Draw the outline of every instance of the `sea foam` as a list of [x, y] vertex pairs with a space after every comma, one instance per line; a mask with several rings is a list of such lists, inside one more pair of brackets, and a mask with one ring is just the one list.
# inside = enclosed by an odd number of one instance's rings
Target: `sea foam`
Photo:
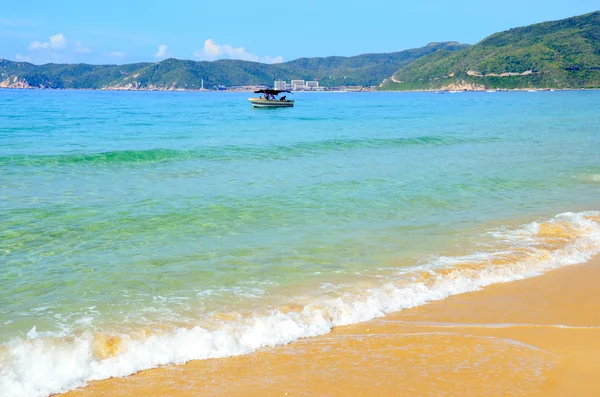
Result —
[[373, 287], [334, 298], [318, 299], [294, 311], [273, 310], [270, 314], [220, 322], [218, 327], [209, 330], [198, 326], [159, 333], [100, 335], [87, 332], [82, 334], [56, 337], [38, 333], [35, 327], [22, 339], [15, 339], [3, 345], [0, 351], [0, 395], [8, 397], [39, 397], [62, 392], [84, 385], [87, 381], [126, 376], [142, 370], [168, 364], [182, 363], [192, 360], [224, 357], [249, 353], [261, 347], [281, 345], [301, 338], [327, 334], [333, 327], [366, 321], [391, 313], [457, 294], [477, 290], [490, 284], [506, 282], [534, 276], [554, 268], [584, 262], [600, 251], [600, 214], [595, 212], [561, 214], [546, 222], [529, 224], [516, 229], [501, 229], [491, 232], [493, 237], [512, 248], [498, 252], [480, 253], [459, 257], [442, 257], [421, 266], [416, 266], [407, 274], [405, 270]]

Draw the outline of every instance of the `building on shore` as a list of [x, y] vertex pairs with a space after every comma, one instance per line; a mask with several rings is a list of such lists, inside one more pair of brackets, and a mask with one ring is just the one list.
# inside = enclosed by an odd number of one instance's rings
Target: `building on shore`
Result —
[[287, 85], [285, 81], [278, 80], [274, 82], [274, 88], [275, 90], [279, 90], [284, 91], [282, 90], [287, 90]]
[[289, 83], [282, 80], [278, 80], [274, 82], [274, 89], [279, 90], [307, 91], [322, 90], [319, 86], [319, 81], [308, 81], [297, 79], [298, 80], [293, 80]]
[[252, 91], [269, 88], [268, 86], [264, 85], [243, 85], [241, 86], [232, 86], [226, 87], [227, 90], [232, 91]]
[[303, 90], [305, 86], [305, 80], [291, 80], [292, 90]]

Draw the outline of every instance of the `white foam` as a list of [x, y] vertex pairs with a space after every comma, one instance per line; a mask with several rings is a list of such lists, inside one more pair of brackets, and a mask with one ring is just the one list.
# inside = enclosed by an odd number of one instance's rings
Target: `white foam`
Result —
[[479, 262], [506, 254], [506, 252], [480, 253], [458, 258], [442, 257], [424, 266], [420, 270], [429, 270], [434, 277], [426, 283], [394, 280], [385, 281], [380, 286], [352, 294], [345, 293], [342, 297], [321, 299], [305, 306], [301, 311], [285, 313], [275, 309], [269, 315], [219, 323], [219, 327], [212, 331], [197, 326], [190, 329], [180, 328], [173, 332], [156, 335], [140, 340], [127, 335], [120, 335], [122, 348], [118, 355], [103, 360], [95, 357], [93, 335], [85, 334], [68, 338], [54, 338], [38, 332], [35, 327], [29, 332], [27, 339], [16, 339], [4, 345], [4, 350], [0, 350], [0, 395], [7, 397], [43, 397], [84, 385], [86, 381], [126, 376], [141, 370], [173, 363], [183, 363], [190, 360], [223, 357], [248, 353], [261, 347], [285, 344], [300, 338], [325, 334], [337, 326], [366, 321], [396, 311], [421, 305], [430, 301], [443, 299], [451, 295], [477, 290], [487, 285], [530, 277], [553, 268], [587, 261], [591, 256], [600, 252], [600, 225], [585, 217], [596, 213], [568, 213], [559, 215], [549, 222], [567, 222], [580, 232], [580, 237], [565, 247], [554, 251], [543, 252], [537, 248], [536, 234], [540, 225], [534, 223], [515, 230], [499, 230], [492, 233], [499, 240], [512, 242], [515, 247], [527, 246], [532, 254], [521, 262], [485, 267], [481, 270], [463, 272], [458, 268], [452, 272], [436, 273], [437, 268], [451, 269], [460, 263]]

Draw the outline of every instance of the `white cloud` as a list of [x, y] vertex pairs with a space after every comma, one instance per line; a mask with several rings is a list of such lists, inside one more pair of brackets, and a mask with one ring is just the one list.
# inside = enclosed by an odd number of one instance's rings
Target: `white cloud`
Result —
[[19, 59], [26, 60], [38, 64], [50, 62], [59, 63], [71, 63], [81, 61], [82, 54], [88, 54], [94, 52], [80, 41], [68, 39], [62, 32], [49, 37], [47, 41], [32, 41], [28, 46], [29, 51], [18, 53]]
[[162, 44], [162, 45], [159, 46], [158, 51], [155, 55], [155, 57], [161, 59], [166, 58], [170, 56], [167, 45]]
[[50, 37], [50, 47], [53, 49], [62, 49], [64, 48], [66, 44], [66, 40], [63, 34], [61, 33]]
[[[205, 55], [210, 58], [215, 58], [222, 54], [223, 51], [221, 46], [218, 45], [215, 41], [211, 39], [207, 39], [204, 44], [204, 55]], [[199, 57], [197, 53], [193, 54]]]
[[65, 48], [67, 41], [63, 33], [59, 33], [50, 37], [48, 42], [44, 42], [36, 41], [31, 42], [29, 48], [31, 50], [46, 49], [61, 50]]
[[193, 53], [193, 55], [199, 59], [208, 60], [213, 60], [222, 58], [233, 59], [237, 59], [257, 62], [270, 63], [279, 63], [283, 62], [283, 58], [280, 56], [273, 57], [267, 56], [263, 57], [247, 52], [244, 47], [240, 47], [236, 48], [228, 44], [221, 45], [211, 39], [207, 39], [204, 43], [204, 48]]

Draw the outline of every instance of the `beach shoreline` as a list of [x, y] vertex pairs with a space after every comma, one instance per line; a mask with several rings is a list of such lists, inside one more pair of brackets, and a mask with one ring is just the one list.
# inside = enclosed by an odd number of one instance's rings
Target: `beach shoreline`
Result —
[[67, 397], [100, 396], [137, 396], [262, 395], [266, 396], [297, 395], [412, 395], [562, 396], [566, 395], [593, 396], [600, 394], [600, 386], [595, 378], [596, 369], [600, 367], [600, 293], [594, 283], [600, 276], [600, 256], [584, 264], [566, 266], [533, 278], [493, 285], [482, 290], [449, 297], [368, 322], [335, 328], [330, 334], [301, 340], [281, 347], [261, 349], [248, 355], [218, 359], [196, 361], [144, 371], [128, 377], [91, 382], [89, 386], [61, 395]]
[[[501, 283], [532, 277], [568, 265], [585, 262], [600, 251], [600, 215], [597, 211], [598, 167], [596, 93], [544, 95], [460, 95], [438, 107], [424, 95], [305, 95], [306, 105], [293, 114], [244, 114], [235, 111], [242, 95], [188, 95], [39, 93], [4, 92], [9, 133], [3, 155], [7, 202], [4, 256], [7, 260], [6, 303], [2, 304], [3, 344], [0, 350], [0, 389], [8, 396], [48, 396], [91, 384], [90, 393], [100, 383], [111, 396], [123, 388], [125, 395], [234, 394], [229, 386], [258, 393], [269, 385], [292, 385], [288, 392], [341, 395], [371, 389], [392, 393], [402, 384], [424, 393], [452, 389], [455, 395], [469, 392], [447, 386], [457, 382], [493, 396], [490, 384], [519, 396], [540, 389], [542, 374], [558, 364], [551, 349], [498, 334], [477, 335], [499, 329], [539, 331], [539, 318], [486, 319], [470, 309], [463, 319], [448, 319], [441, 315], [407, 318], [414, 307]], [[518, 390], [495, 382], [496, 377], [520, 385]], [[270, 122], [287, 126], [277, 132], [264, 127]], [[488, 375], [484, 383], [473, 373], [473, 367]], [[153, 385], [150, 391], [139, 388], [136, 382]], [[554, 321], [572, 331], [574, 323]], [[474, 300], [467, 307], [489, 307]], [[561, 327], [550, 327], [546, 332], [563, 332]]]

